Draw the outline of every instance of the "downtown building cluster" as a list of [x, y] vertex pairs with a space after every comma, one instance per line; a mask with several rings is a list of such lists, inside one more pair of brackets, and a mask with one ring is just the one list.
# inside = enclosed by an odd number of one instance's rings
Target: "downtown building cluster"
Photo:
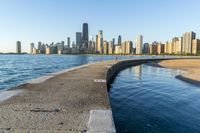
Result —
[[82, 32], [76, 32], [76, 41], [71, 44], [70, 39], [70, 37], [67, 38], [67, 42], [66, 46], [64, 41], [63, 41], [55, 43], [53, 42], [50, 44], [45, 44], [41, 42], [38, 42], [37, 48], [34, 43], [31, 43], [30, 46], [30, 54], [105, 54], [109, 55], [116, 54], [133, 54], [133, 43], [130, 41], [128, 41], [122, 42], [121, 36], [119, 34], [118, 40], [118, 44], [115, 44], [115, 39], [113, 39], [110, 41], [109, 42], [104, 40], [103, 36], [103, 32], [101, 29], [96, 36], [95, 41], [93, 37], [93, 35], [89, 40], [88, 24], [84, 22]]
[[[118, 37], [118, 42], [116, 43], [114, 38], [110, 41], [105, 40], [103, 35], [103, 31], [101, 29], [95, 37], [95, 39], [94, 40], [93, 35], [90, 39], [89, 36], [88, 24], [86, 23], [83, 24], [82, 32], [76, 32], [76, 40], [71, 43], [71, 41], [70, 37], [67, 37], [67, 39], [66, 43], [63, 41], [55, 43], [53, 42], [49, 44], [41, 43], [43, 42], [38, 42], [37, 47], [36, 47], [34, 43], [30, 43], [30, 54], [100, 54], [111, 55], [115, 54], [120, 55], [129, 55], [133, 54], [140, 55], [144, 54], [155, 55], [195, 55], [199, 54], [200, 50], [200, 40], [196, 38], [196, 33], [192, 32], [188, 32], [184, 33], [182, 37], [176, 37], [172, 38], [172, 40], [165, 43], [163, 43], [155, 41], [152, 43], [143, 43], [143, 36], [141, 35], [137, 36], [134, 44], [132, 41], [122, 41], [122, 38], [120, 34]], [[21, 42], [17, 40], [17, 46], [16, 51], [18, 54], [21, 53]]]
[[156, 42], [156, 41], [151, 44], [147, 43], [146, 42], [143, 46], [143, 54], [161, 55], [195, 55], [200, 54], [200, 40], [196, 38], [196, 33], [192, 32], [185, 32], [182, 37], [175, 37], [170, 41], [168, 41], [164, 44], [160, 42]]

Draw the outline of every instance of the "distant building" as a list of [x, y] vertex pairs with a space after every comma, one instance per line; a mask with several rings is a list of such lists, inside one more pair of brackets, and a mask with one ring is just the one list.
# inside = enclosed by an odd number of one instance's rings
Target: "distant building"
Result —
[[132, 41], [126, 41], [126, 52], [125, 50], [126, 54], [132, 54], [133, 52], [133, 45]]
[[83, 45], [83, 48], [88, 48], [89, 36], [88, 29], [88, 25], [89, 24], [85, 23], [83, 25], [83, 34], [82, 39], [83, 43], [82, 41]]
[[82, 33], [80, 32], [76, 32], [76, 46], [79, 50], [81, 48], [82, 40]]
[[[126, 54], [126, 42], [122, 42], [121, 45], [121, 54]], [[120, 45], [119, 44], [119, 46], [120, 46]]]
[[149, 54], [150, 52], [150, 47], [149, 43], [145, 43], [143, 47], [143, 48], [142, 52], [145, 54]]
[[196, 39], [192, 41], [192, 54], [195, 55], [200, 53], [200, 40], [198, 39]]
[[130, 41], [124, 41], [126, 42], [122, 42], [121, 47], [121, 54], [132, 54], [133, 53], [133, 49], [132, 46], [133, 48], [133, 43]]
[[103, 46], [103, 54], [108, 54], [108, 42], [106, 41], [104, 41]]
[[70, 41], [70, 37], [67, 37], [67, 47], [70, 48], [71, 42]]
[[37, 50], [34, 46], [33, 51], [32, 55], [33, 54], [39, 54], [38, 48]]
[[30, 54], [33, 54], [34, 44], [35, 43], [31, 43], [30, 46]]
[[115, 54], [121, 54], [121, 46], [117, 45], [116, 47], [115, 45]]
[[115, 45], [115, 38], [112, 39], [112, 44]]
[[16, 43], [16, 52], [17, 54], [21, 54], [21, 43], [22, 42], [18, 41]]
[[185, 54], [191, 54], [192, 52], [192, 40], [196, 39], [196, 33], [192, 32], [187, 32], [183, 34], [183, 43], [182, 52]]
[[157, 54], [158, 49], [157, 51], [158, 45], [157, 44], [154, 44], [150, 45], [150, 54], [154, 55], [158, 55]]
[[[46, 51], [46, 54], [55, 54], [55, 48], [51, 46], [47, 46], [45, 51]], [[58, 51], [57, 49], [56, 51]], [[56, 52], [57, 53], [57, 52]]]
[[174, 45], [175, 49], [175, 54], [181, 54], [182, 52], [183, 38], [181, 37], [177, 39], [174, 44], [175, 46]]
[[60, 49], [63, 51], [65, 47], [65, 42], [63, 41], [61, 41], [61, 42], [60, 46], [61, 44]]
[[143, 40], [143, 36], [141, 35], [137, 37], [136, 40], [136, 54], [142, 54], [142, 50]]
[[99, 31], [98, 35], [96, 37], [96, 53], [102, 54], [103, 52], [103, 31], [101, 31], [103, 30]]
[[122, 38], [120, 34], [118, 37], [118, 45], [121, 46], [122, 42]]
[[165, 49], [165, 45], [161, 43], [158, 43], [157, 46], [157, 53], [155, 54], [161, 55], [159, 54], [164, 54]]
[[114, 54], [114, 51], [113, 48], [114, 50], [113, 45], [113, 41], [110, 41], [108, 44], [108, 54], [110, 55]]

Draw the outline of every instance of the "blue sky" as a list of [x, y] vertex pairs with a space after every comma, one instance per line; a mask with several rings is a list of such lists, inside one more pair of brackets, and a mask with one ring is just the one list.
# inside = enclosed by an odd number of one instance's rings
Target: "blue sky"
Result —
[[181, 36], [183, 32], [190, 31], [195, 31], [200, 39], [200, 14], [199, 12], [200, 0], [0, 0], [0, 52], [15, 51], [16, 46], [15, 42], [19, 39], [22, 43], [22, 50], [28, 52], [31, 42], [37, 43], [39, 41], [47, 43], [53, 42], [66, 41], [68, 36], [75, 40], [75, 31], [82, 31], [82, 22], [89, 22], [89, 35], [95, 35], [100, 30], [104, 30], [104, 37], [106, 40], [110, 40], [114, 37], [115, 39], [120, 34], [123, 40], [130, 40], [134, 41], [137, 35], [142, 34], [144, 37], [144, 42], [162, 41], [163, 42], [170, 40], [173, 36]]

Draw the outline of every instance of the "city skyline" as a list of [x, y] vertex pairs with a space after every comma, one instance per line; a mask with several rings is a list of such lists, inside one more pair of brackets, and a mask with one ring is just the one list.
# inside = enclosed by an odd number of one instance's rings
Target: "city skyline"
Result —
[[[135, 46], [133, 45], [134, 43], [130, 40], [122, 40], [122, 38], [120, 34], [118, 37], [118, 41], [116, 45], [115, 40], [116, 39], [109, 40], [105, 40], [103, 36], [103, 32], [101, 29], [96, 35], [96, 40], [92, 37], [90, 41], [88, 32], [89, 28], [88, 23], [83, 23], [82, 32], [76, 32], [76, 44], [73, 40], [72, 46], [70, 41], [70, 37], [67, 37], [67, 43], [66, 45], [64, 41], [58, 42], [52, 42], [49, 44], [42, 42], [38, 42], [38, 45], [33, 43], [30, 44], [30, 54], [93, 54], [116, 55], [134, 55], [132, 54], [141, 55], [143, 54], [148, 55], [199, 55], [200, 53], [200, 40], [196, 37], [196, 33], [192, 31], [193, 32], [187, 32], [183, 33], [183, 35], [178, 37], [174, 37], [170, 40], [165, 42], [166, 43], [155, 41], [151, 43], [143, 43], [143, 36], [139, 34], [136, 38], [135, 42]], [[17, 41], [16, 44], [16, 53], [21, 54], [21, 42]]]
[[[9, 0], [0, 2], [0, 19], [2, 20], [0, 23], [0, 52], [16, 52], [15, 45], [17, 40], [21, 41], [22, 45], [22, 52], [30, 52], [30, 43], [39, 41], [47, 43], [63, 41], [67, 42], [67, 37], [71, 37], [71, 42], [76, 42], [76, 32], [82, 30], [82, 23], [85, 22], [90, 25], [89, 32], [89, 36], [93, 35], [93, 38], [99, 30], [103, 30], [104, 39], [110, 41], [113, 37], [117, 43], [118, 35], [122, 35], [122, 40], [130, 40], [134, 42], [136, 36], [140, 35], [140, 34], [144, 36], [144, 43], [156, 41], [161, 42], [165, 42], [176, 36], [182, 36], [182, 33], [189, 31], [193, 31], [200, 34], [199, 21], [200, 17], [196, 10], [200, 1], [196, 0], [188, 1], [184, 0], [182, 1], [174, 0], [164, 1], [152, 0], [151, 2], [143, 0], [141, 1], [136, 0], [136, 1], [127, 0], [123, 1], [117, 1], [112, 0], [108, 1], [97, 1], [93, 2], [90, 0], [83, 1], [79, 0], [75, 1], [50, 1], [45, 0], [41, 2], [40, 0], [30, 1], [25, 1], [23, 0], [19, 1]], [[197, 38], [200, 38], [198, 35], [197, 33]], [[99, 9], [103, 6], [102, 10]]]

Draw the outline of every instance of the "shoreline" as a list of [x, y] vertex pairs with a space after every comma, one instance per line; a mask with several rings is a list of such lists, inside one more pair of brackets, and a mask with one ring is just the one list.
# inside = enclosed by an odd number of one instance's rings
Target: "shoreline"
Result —
[[173, 59], [175, 60], [170, 60], [162, 61], [155, 63], [151, 63], [153, 64], [157, 67], [167, 68], [171, 69], [180, 70], [184, 72], [184, 74], [175, 76], [175, 78], [176, 78], [185, 82], [192, 84], [196, 86], [200, 86], [200, 66], [199, 68], [200, 64], [200, 59], [178, 59], [180, 60]]

